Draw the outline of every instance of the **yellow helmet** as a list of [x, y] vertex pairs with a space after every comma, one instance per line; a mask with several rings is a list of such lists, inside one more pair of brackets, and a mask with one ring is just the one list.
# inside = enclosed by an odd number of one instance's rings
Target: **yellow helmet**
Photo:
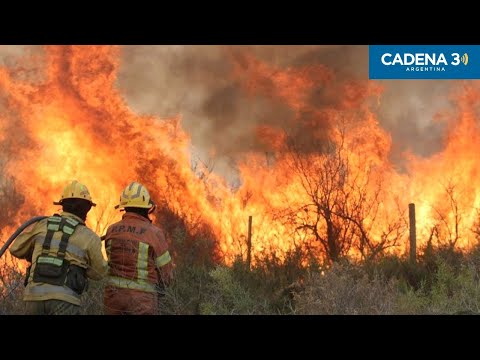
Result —
[[88, 189], [85, 185], [75, 180], [70, 183], [66, 185], [59, 201], [54, 202], [55, 205], [61, 205], [64, 199], [68, 199], [72, 198], [88, 200], [93, 206], [97, 206], [93, 202], [90, 194]]
[[149, 209], [154, 206], [149, 193], [146, 187], [141, 184], [137, 182], [133, 182], [125, 188], [120, 197], [120, 203], [114, 207], [115, 209], [129, 207], [145, 208]]

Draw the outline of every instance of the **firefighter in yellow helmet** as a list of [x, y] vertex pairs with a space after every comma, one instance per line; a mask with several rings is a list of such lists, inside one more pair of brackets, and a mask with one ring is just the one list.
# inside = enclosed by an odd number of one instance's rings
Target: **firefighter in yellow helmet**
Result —
[[94, 203], [86, 186], [78, 181], [73, 181], [66, 185], [59, 201], [53, 203], [62, 206], [63, 211], [31, 225], [20, 234], [10, 248], [10, 254], [18, 258], [27, 260], [32, 263], [27, 274], [24, 296], [27, 314], [34, 315], [80, 315], [80, 295], [86, 290], [88, 279], [98, 280], [105, 276], [108, 270], [108, 266], [101, 251], [101, 240], [93, 231], [86, 227], [85, 223], [87, 215]]
[[158, 314], [158, 289], [169, 284], [172, 278], [172, 261], [163, 231], [152, 223], [148, 215], [154, 211], [155, 206], [146, 187], [138, 182], [133, 182], [125, 188], [120, 197], [120, 203], [115, 207], [125, 211], [121, 220], [108, 228], [105, 237], [105, 243], [109, 264], [109, 270], [107, 284], [104, 295], [105, 315], [153, 315]]

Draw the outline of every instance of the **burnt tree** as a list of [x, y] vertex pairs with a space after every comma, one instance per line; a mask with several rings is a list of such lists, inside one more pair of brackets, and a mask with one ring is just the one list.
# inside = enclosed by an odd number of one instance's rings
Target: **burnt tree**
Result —
[[357, 155], [354, 162], [350, 157], [352, 153], [347, 150], [345, 131], [341, 129], [336, 141], [323, 142], [317, 146], [318, 153], [305, 152], [293, 139], [289, 139], [287, 156], [292, 170], [299, 180], [301, 188], [308, 202], [296, 207], [292, 206], [288, 214], [290, 221], [294, 223], [297, 232], [307, 232], [320, 244], [328, 261], [335, 262], [349, 254], [350, 250], [354, 250], [364, 259], [370, 259], [397, 245], [398, 240], [403, 236], [408, 226], [401, 209], [400, 200], [391, 200], [393, 208], [386, 209], [383, 200], [386, 194], [383, 188], [382, 169], [376, 169], [376, 165], [368, 160], [367, 156]]

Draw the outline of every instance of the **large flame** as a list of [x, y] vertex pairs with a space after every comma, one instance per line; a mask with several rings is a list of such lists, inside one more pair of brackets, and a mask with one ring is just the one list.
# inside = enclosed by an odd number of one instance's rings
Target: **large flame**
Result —
[[[190, 137], [182, 128], [180, 115], [166, 119], [138, 115], [131, 110], [116, 86], [120, 48], [112, 46], [46, 46], [44, 58], [33, 59], [40, 65], [34, 76], [21, 76], [21, 68], [0, 67], [0, 138], [3, 198], [0, 202], [9, 212], [0, 218], [3, 239], [30, 216], [51, 213], [57, 210], [52, 204], [68, 181], [76, 179], [86, 184], [98, 206], [89, 214], [88, 225], [100, 234], [122, 214], [113, 209], [124, 186], [135, 180], [145, 184], [159, 204], [183, 220], [192, 233], [203, 227], [210, 229], [216, 239], [218, 252], [228, 264], [237, 256], [246, 256], [249, 215], [253, 218], [252, 254], [254, 258], [274, 254], [280, 258], [289, 250], [299, 246], [313, 250], [320, 258], [328, 252], [322, 243], [332, 232], [341, 231], [340, 238], [350, 243], [339, 252], [356, 256], [374, 253], [376, 245], [383, 244], [385, 250], [405, 252], [408, 241], [408, 204], [412, 202], [417, 205], [417, 227], [420, 246], [430, 238], [466, 249], [474, 244], [480, 181], [478, 151], [480, 147], [480, 135], [475, 105], [480, 93], [476, 83], [469, 83], [455, 96], [459, 112], [450, 118], [450, 129], [442, 151], [427, 159], [408, 154], [408, 171], [401, 173], [389, 162], [392, 138], [380, 125], [371, 108], [380, 100], [383, 89], [374, 81], [338, 80], [334, 71], [321, 64], [282, 69], [261, 61], [250, 54], [228, 58], [232, 61], [232, 81], [237, 81], [248, 96], [265, 96], [286, 105], [292, 113], [291, 121], [274, 126], [265, 124], [257, 126], [251, 135], [264, 145], [265, 152], [247, 153], [238, 163], [241, 186], [232, 189], [225, 179], [204, 169], [191, 170]], [[326, 103], [316, 105], [310, 100], [314, 89], [321, 89]], [[320, 215], [326, 212], [331, 216], [331, 230]], [[15, 198], [7, 195], [16, 190]]]

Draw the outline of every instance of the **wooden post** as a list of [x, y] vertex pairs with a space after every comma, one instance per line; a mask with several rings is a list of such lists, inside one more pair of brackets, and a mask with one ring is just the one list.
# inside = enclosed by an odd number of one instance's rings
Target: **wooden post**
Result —
[[416, 229], [415, 208], [415, 204], [410, 202], [409, 207], [409, 213], [410, 235], [409, 237], [410, 241], [410, 251], [409, 249], [410, 261], [412, 263], [416, 263]]
[[248, 228], [247, 247], [247, 266], [250, 271], [251, 259], [251, 245], [252, 226], [252, 216], [249, 216], [248, 223]]

